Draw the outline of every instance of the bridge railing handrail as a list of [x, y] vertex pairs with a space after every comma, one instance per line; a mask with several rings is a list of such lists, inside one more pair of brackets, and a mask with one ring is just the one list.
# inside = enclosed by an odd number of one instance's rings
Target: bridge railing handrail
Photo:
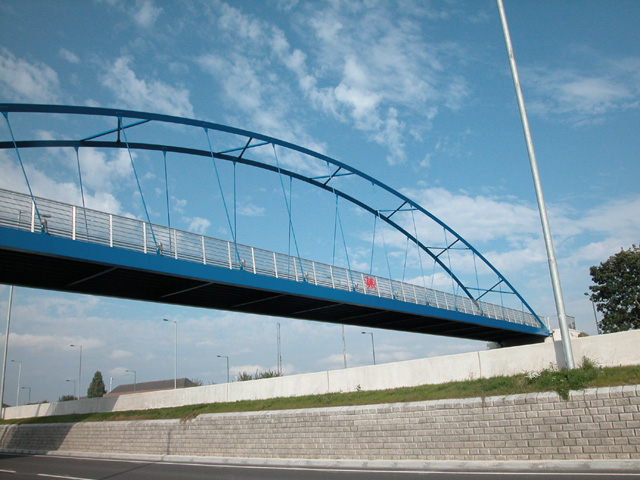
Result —
[[536, 317], [530, 313], [416, 285], [347, 269], [266, 250], [171, 228], [128, 217], [115, 215], [42, 198], [36, 199], [42, 221], [38, 221], [33, 203], [29, 195], [0, 189], [0, 226], [35, 232], [45, 231], [49, 235], [150, 254], [160, 254], [166, 257], [278, 278], [391, 299], [421, 305], [482, 316], [511, 323], [539, 327]]

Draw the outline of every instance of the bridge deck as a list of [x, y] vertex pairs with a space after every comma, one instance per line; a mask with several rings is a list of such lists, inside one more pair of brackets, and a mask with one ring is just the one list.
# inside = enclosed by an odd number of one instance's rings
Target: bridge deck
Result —
[[47, 233], [41, 233], [42, 227], [35, 216], [28, 196], [0, 190], [0, 282], [30, 287], [276, 316], [500, 342], [536, 342], [548, 334], [532, 314], [387, 279], [206, 237], [42, 199], [37, 199], [39, 211], [45, 220]]

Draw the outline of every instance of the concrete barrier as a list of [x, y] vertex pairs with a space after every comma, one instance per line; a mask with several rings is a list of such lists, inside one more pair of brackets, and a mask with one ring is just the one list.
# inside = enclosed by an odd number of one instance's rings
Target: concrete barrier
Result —
[[401, 460], [495, 461], [532, 460], [640, 460], [640, 386], [631, 386], [591, 389], [571, 393], [568, 402], [554, 392], [517, 395], [347, 407], [200, 415], [192, 420], [133, 421], [0, 426], [0, 450], [5, 452], [34, 453], [56, 452], [61, 453], [152, 455], [174, 455], [186, 457], [299, 459]]
[[[377, 365], [249, 381], [172, 390], [149, 392], [113, 397], [5, 408], [5, 419], [113, 411], [143, 410], [194, 404], [228, 402], [343, 392], [353, 392], [359, 390], [379, 390], [491, 377], [539, 371], [550, 367], [564, 364], [560, 339], [551, 339], [547, 342], [539, 344], [505, 348]], [[640, 330], [591, 337], [572, 338], [574, 356], [578, 365], [585, 356], [602, 366], [640, 365]]]

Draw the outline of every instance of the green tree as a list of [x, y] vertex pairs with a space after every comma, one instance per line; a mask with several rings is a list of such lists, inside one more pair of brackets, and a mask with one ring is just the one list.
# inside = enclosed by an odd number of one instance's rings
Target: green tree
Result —
[[640, 246], [633, 245], [628, 251], [623, 249], [598, 266], [589, 267], [594, 285], [589, 287], [591, 292], [590, 298], [596, 304], [597, 310], [603, 314], [603, 318], [599, 322], [600, 332], [608, 333], [631, 330], [640, 328]]
[[75, 395], [71, 395], [68, 394], [64, 395], [63, 395], [58, 398], [58, 402], [72, 401], [76, 399]]
[[102, 397], [106, 392], [105, 386], [102, 375], [100, 371], [96, 371], [87, 391], [87, 398], [93, 398]]
[[242, 372], [237, 374], [237, 380], [238, 382], [254, 380], [253, 375], [250, 374], [245, 371]]
[[268, 369], [267, 370], [259, 372], [257, 370], [254, 379], [271, 378], [283, 376], [281, 374], [275, 371]]

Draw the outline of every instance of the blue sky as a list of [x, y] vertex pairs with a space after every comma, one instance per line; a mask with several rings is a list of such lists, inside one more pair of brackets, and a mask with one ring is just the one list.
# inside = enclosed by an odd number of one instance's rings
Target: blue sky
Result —
[[[541, 316], [556, 315], [529, 166], [496, 5], [494, 1], [318, 2], [291, 1], [181, 2], [104, 0], [54, 2], [27, 0], [0, 3], [0, 101], [86, 105], [139, 110], [191, 117], [260, 132], [325, 153], [380, 179], [414, 199], [457, 231], [497, 266]], [[640, 240], [639, 141], [640, 58], [638, 54], [640, 6], [637, 1], [505, 1], [506, 10], [546, 199], [568, 314], [576, 317], [579, 330], [596, 334], [592, 306], [584, 295], [590, 283], [588, 268]], [[226, 380], [226, 363], [216, 355], [230, 355], [232, 373], [276, 367], [276, 323], [281, 324], [283, 366], [287, 375], [343, 367], [341, 326], [16, 288], [14, 298], [9, 357], [23, 362], [22, 385], [32, 387], [32, 401], [53, 400], [70, 391], [77, 375], [78, 351], [68, 344], [83, 344], [83, 394], [96, 369], [116, 385], [134, 380], [126, 370], [136, 370], [138, 382], [173, 376], [173, 328], [162, 317], [179, 321], [179, 375], [219, 383]], [[215, 193], [211, 172], [196, 164], [172, 164], [171, 216], [177, 227], [224, 238], [229, 234], [223, 212], [210, 206]], [[122, 152], [82, 152], [88, 207], [143, 217], [134, 199], [127, 157]], [[277, 238], [283, 205], [279, 182], [242, 171], [238, 187], [238, 221], [246, 243], [251, 243], [251, 228], [263, 228], [263, 239], [285, 254], [287, 236]], [[386, 362], [483, 349], [483, 342], [375, 331], [377, 361]], [[79, 201], [73, 175], [74, 152], [55, 151], [42, 158], [26, 156], [35, 194], [67, 201]], [[334, 239], [302, 212], [294, 228], [311, 253], [325, 260]], [[372, 225], [354, 213], [347, 236], [357, 268], [367, 268]], [[158, 161], [139, 156], [152, 215], [165, 216]], [[349, 366], [371, 364], [371, 340], [355, 327], [345, 327]], [[45, 138], [79, 135], [87, 125], [17, 123], [14, 128]], [[23, 190], [13, 154], [0, 152], [0, 188]], [[8, 364], [6, 400], [14, 404], [18, 369]], [[299, 193], [294, 208], [310, 208], [314, 198]], [[390, 234], [387, 240], [392, 257], [404, 248]], [[0, 287], [0, 310], [6, 312], [9, 287]], [[0, 136], [8, 138], [7, 125], [1, 125]]]

